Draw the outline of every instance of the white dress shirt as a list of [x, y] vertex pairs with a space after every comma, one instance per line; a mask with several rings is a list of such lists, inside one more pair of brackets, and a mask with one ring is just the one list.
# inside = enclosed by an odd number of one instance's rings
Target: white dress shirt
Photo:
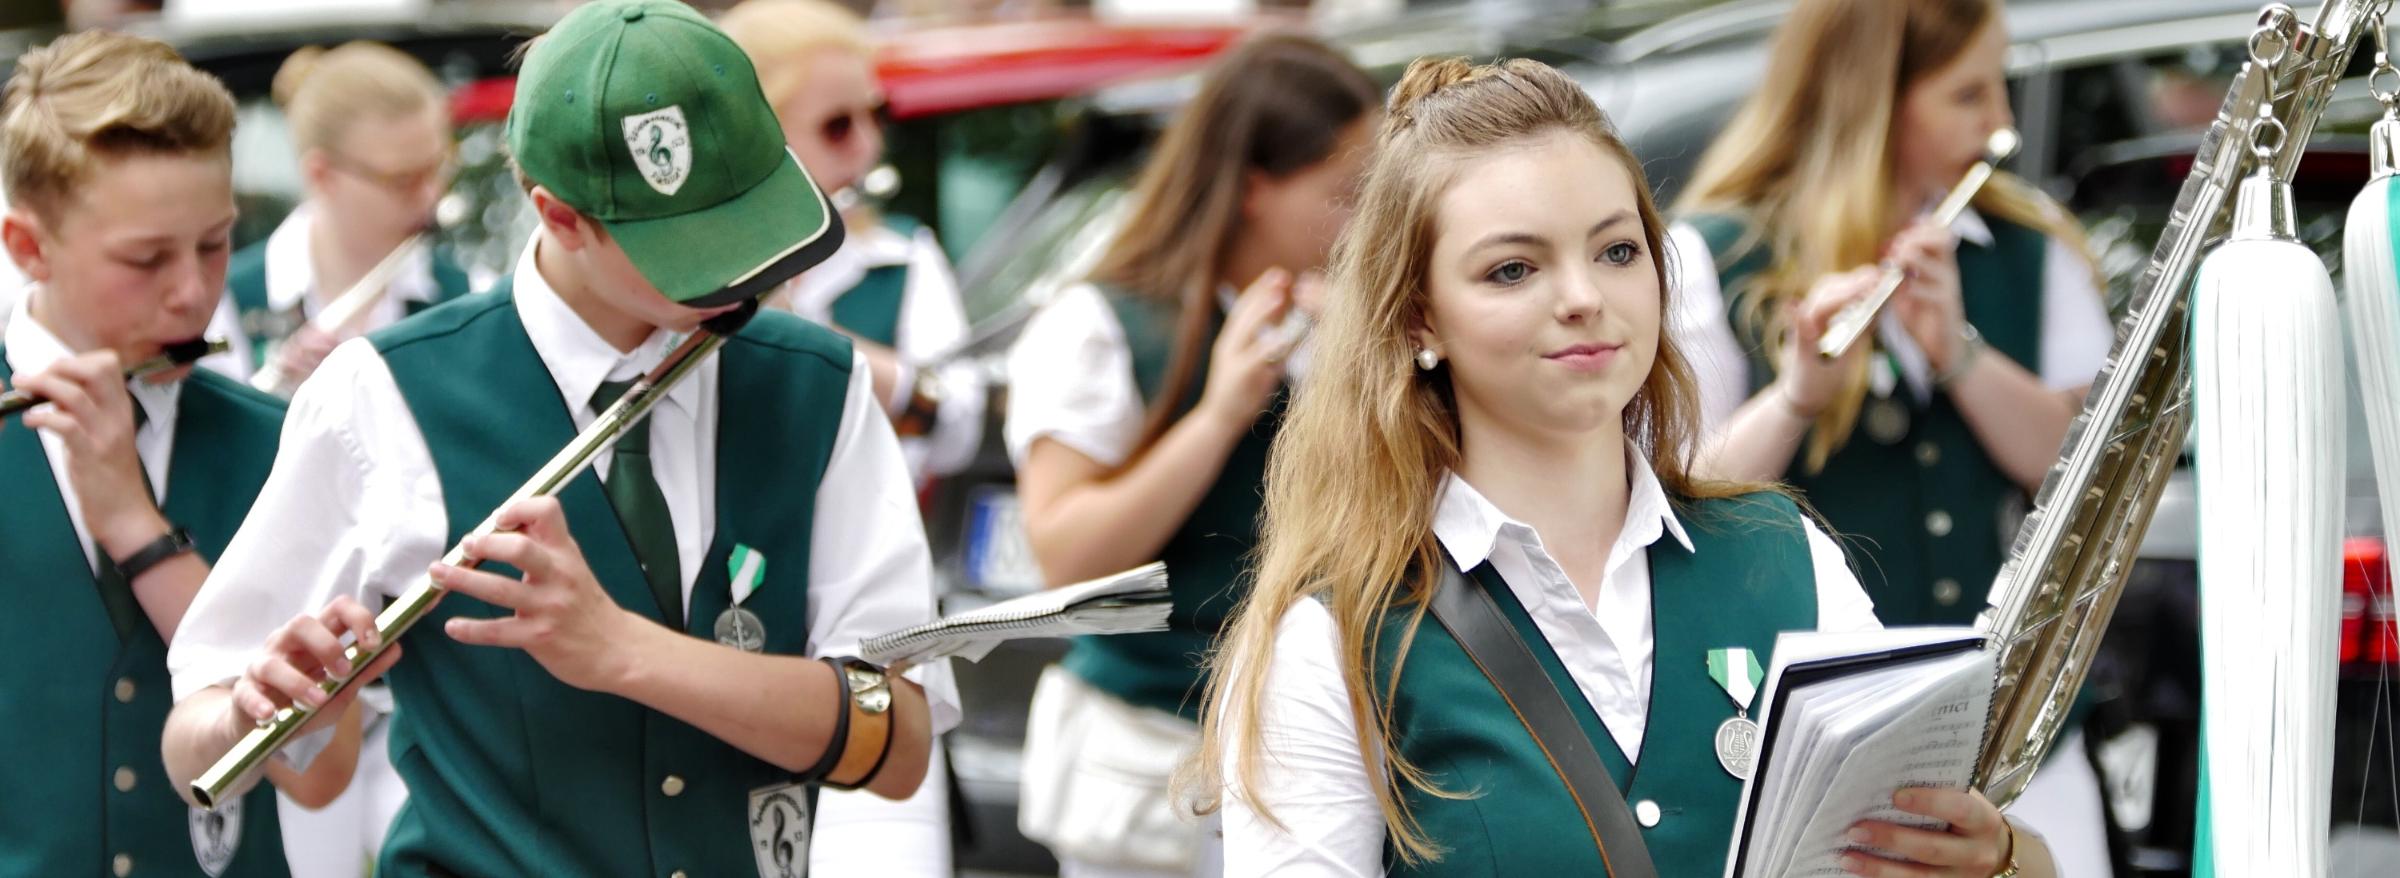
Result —
[[[314, 613], [340, 594], [374, 607], [404, 592], [445, 552], [449, 521], [432, 455], [385, 362], [369, 342], [355, 339], [338, 347], [292, 401], [274, 470], [253, 509], [185, 617], [168, 657], [177, 700], [238, 677], [271, 632], [300, 613]], [[935, 615], [930, 560], [912, 490], [888, 422], [872, 398], [871, 375], [855, 359], [841, 423], [816, 499], [808, 584], [809, 652], [813, 655], [852, 653], [864, 637], [925, 621]], [[669, 393], [650, 416], [652, 465], [676, 530], [686, 607], [706, 549], [715, 535], [713, 485], [720, 369], [712, 356]], [[658, 363], [676, 340], [663, 329], [630, 354], [621, 354], [582, 322], [535, 269], [530, 244], [515, 271], [514, 304], [533, 346], [565, 399], [586, 400], [603, 379], [631, 377]], [[956, 724], [959, 703], [945, 663], [910, 671], [926, 689], [936, 732]], [[596, 416], [586, 404], [571, 407], [579, 429]], [[605, 478], [608, 457], [595, 464]]]
[[[1713, 255], [1704, 237], [1690, 224], [1677, 223], [1670, 229], [1671, 269], [1675, 283], [1669, 326], [1695, 375], [1705, 425], [1712, 430], [1722, 425], [1752, 393], [1747, 352], [1730, 322]], [[2088, 386], [2103, 365], [2114, 342], [2114, 328], [2087, 258], [2062, 241], [2050, 239], [2045, 259], [2041, 295], [2040, 363], [2023, 364], [2055, 391]], [[1899, 365], [1900, 375], [1921, 403], [1929, 399], [1933, 389], [1929, 361], [1888, 309], [1878, 321], [1877, 336]], [[1994, 238], [1986, 221], [1971, 208], [1953, 225], [1962, 241], [1989, 247]]]
[[[919, 228], [912, 237], [880, 224], [853, 229], [831, 257], [788, 283], [769, 302], [830, 327], [832, 305], [876, 268], [907, 266], [894, 343], [900, 366], [889, 408], [903, 408], [912, 393], [917, 365], [945, 353], [966, 339], [969, 327], [958, 287], [947, 258], [930, 229]], [[970, 463], [980, 444], [985, 406], [984, 382], [970, 361], [961, 360], [938, 369], [941, 392], [934, 427], [928, 435], [900, 439], [911, 472], [919, 481], [956, 472]]]
[[[1384, 821], [1373, 792], [1382, 779], [1369, 773], [1361, 760], [1339, 654], [1341, 640], [1333, 615], [1317, 600], [1300, 600], [1281, 619], [1256, 727], [1226, 715], [1227, 755], [1238, 752], [1242, 730], [1259, 727], [1273, 783], [1258, 793], [1285, 828], [1278, 831], [1229, 788], [1223, 802], [1225, 869], [1227, 875], [1371, 876], [1383, 874]], [[1595, 609], [1588, 606], [1532, 528], [1508, 516], [1456, 474], [1448, 477], [1435, 512], [1434, 535], [1458, 564], [1469, 569], [1488, 560], [1522, 604], [1623, 753], [1639, 755], [1649, 707], [1654, 645], [1648, 549], [1669, 536], [1689, 552], [1693, 547], [1655, 474], [1638, 454], [1629, 454], [1629, 495], [1626, 519], [1610, 551]], [[1802, 514], [1815, 580], [1819, 631], [1879, 629], [1873, 608], [1838, 547]], [[1221, 767], [1234, 778], [1231, 758]]]
[[[280, 313], [298, 309], [303, 316], [314, 316], [326, 303], [313, 300], [317, 293], [311, 247], [314, 206], [305, 202], [294, 209], [265, 240], [263, 255], [268, 309]], [[432, 302], [439, 298], [440, 287], [432, 271], [432, 251], [422, 247], [391, 279], [386, 294], [346, 338], [374, 331], [406, 317], [408, 304]], [[201, 360], [201, 366], [247, 383], [256, 371], [251, 364], [257, 355], [247, 333], [243, 331], [238, 302], [228, 293], [213, 316], [207, 336], [228, 340], [230, 351]], [[345, 291], [333, 291], [327, 296], [339, 296]]]
[[[135, 433], [136, 450], [155, 494], [154, 501], [164, 504], [174, 439], [174, 425], [180, 398], [181, 382], [161, 384], [139, 381], [130, 383], [132, 401], [146, 413], [148, 419]], [[15, 377], [36, 373], [77, 354], [29, 313], [34, 287], [28, 284], [21, 292], [5, 328], [4, 341], [9, 368]], [[59, 492], [88, 562], [97, 576], [98, 566], [96, 551], [70, 472], [69, 452], [61, 439], [48, 430], [37, 431]], [[20, 429], [13, 425], [1, 429]]]
[[[1029, 320], [1009, 352], [1006, 363], [1010, 384], [1002, 439], [1013, 464], [1021, 466], [1035, 439], [1050, 438], [1106, 467], [1120, 466], [1131, 456], [1139, 441], [1149, 404], [1138, 387], [1129, 343], [1114, 309], [1096, 285], [1080, 284], [1064, 289]], [[1303, 382], [1312, 348], [1304, 339], [1285, 361], [1287, 383]], [[1229, 314], [1238, 294], [1230, 285], [1218, 289], [1218, 304]]]

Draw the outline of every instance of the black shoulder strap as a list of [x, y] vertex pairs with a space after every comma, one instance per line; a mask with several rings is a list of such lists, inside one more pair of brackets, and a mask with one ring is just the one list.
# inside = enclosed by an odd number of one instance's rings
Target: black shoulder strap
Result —
[[1560, 692], [1488, 592], [1466, 578], [1453, 563], [1445, 564], [1442, 577], [1431, 599], [1430, 613], [1453, 637], [1504, 698], [1543, 751], [1577, 805], [1598, 846], [1610, 878], [1656, 878], [1657, 873], [1626, 801]]

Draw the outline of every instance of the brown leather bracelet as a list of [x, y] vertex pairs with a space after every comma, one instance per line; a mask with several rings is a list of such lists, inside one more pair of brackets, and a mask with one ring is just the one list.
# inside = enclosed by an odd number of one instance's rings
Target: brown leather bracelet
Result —
[[848, 735], [839, 758], [825, 777], [826, 785], [839, 789], [856, 789], [867, 785], [877, 776], [888, 758], [892, 736], [892, 695], [888, 677], [882, 669], [860, 658], [828, 659], [848, 683]]

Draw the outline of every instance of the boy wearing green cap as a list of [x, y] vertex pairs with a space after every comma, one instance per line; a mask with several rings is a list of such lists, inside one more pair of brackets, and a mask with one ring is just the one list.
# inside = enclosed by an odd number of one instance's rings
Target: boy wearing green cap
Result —
[[[839, 336], [785, 315], [761, 313], [555, 498], [501, 505], [541, 464], [703, 321], [739, 309], [839, 246], [839, 222], [788, 151], [745, 55], [710, 24], [675, 0], [602, 0], [574, 10], [527, 54], [509, 126], [509, 141], [542, 224], [509, 282], [338, 348], [293, 401], [276, 466], [255, 508], [196, 600], [168, 658], [178, 701], [163, 745], [170, 772], [185, 784], [225, 753], [253, 722], [297, 698], [315, 703], [324, 670], [346, 671], [337, 640], [359, 614], [429, 574], [452, 593], [399, 643], [391, 753], [412, 794], [383, 851], [380, 875], [799, 875], [805, 868], [813, 792], [822, 781], [903, 797], [922, 779], [930, 737], [956, 720], [956, 695], [939, 665], [894, 678], [845, 656], [865, 637], [932, 617], [931, 569], [900, 451], [856, 356]], [[440, 554], [498, 507], [501, 533], [465, 542], [483, 572], [438, 565]]]

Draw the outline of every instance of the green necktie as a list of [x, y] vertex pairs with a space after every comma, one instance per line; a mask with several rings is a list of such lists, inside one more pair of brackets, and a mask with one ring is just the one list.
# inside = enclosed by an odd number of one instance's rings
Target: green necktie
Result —
[[[94, 542], [92, 554], [96, 562], [96, 584], [105, 609], [121, 643], [129, 640], [144, 620], [144, 615], [128, 581], [111, 557]], [[138, 400], [133, 400], [133, 408], [137, 434], [147, 422], [147, 413]], [[144, 466], [142, 471], [146, 488], [151, 484]], [[137, 446], [137, 467], [139, 455]]]
[[[615, 441], [608, 477], [603, 480], [605, 489], [668, 626], [682, 631], [682, 596], [677, 541], [666, 500], [655, 478], [649, 452], [649, 418], [646, 414]], [[633, 385], [632, 381], [601, 383], [590, 401], [595, 413], [607, 410]]]

